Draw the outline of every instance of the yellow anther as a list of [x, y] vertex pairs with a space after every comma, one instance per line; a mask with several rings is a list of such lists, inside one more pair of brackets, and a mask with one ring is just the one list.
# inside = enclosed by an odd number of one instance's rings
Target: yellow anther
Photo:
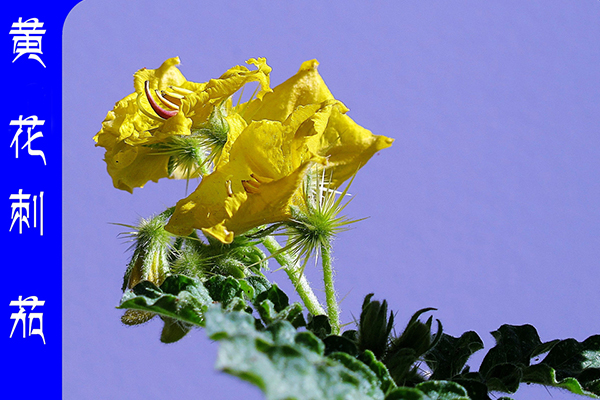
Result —
[[226, 185], [227, 195], [230, 197], [234, 196], [233, 195], [232, 187], [232, 183], [231, 180], [227, 180], [225, 183]]
[[250, 184], [250, 181], [246, 180], [243, 180], [241, 181], [244, 188], [247, 193], [254, 194], [259, 193], [259, 191], [258, 187], [256, 187]]
[[180, 94], [163, 90], [162, 92], [164, 96], [166, 96], [170, 98], [175, 99], [181, 100], [185, 98], [186, 97]]
[[257, 189], [260, 187], [261, 183], [255, 180], [247, 180], [248, 185], [249, 185]]
[[273, 179], [272, 178], [264, 177], [259, 176], [253, 173], [252, 172], [251, 177], [259, 183], [269, 183], [273, 181]]
[[162, 93], [164, 93], [165, 92], [160, 92], [156, 89], [155, 88], [155, 92], [159, 99], [167, 106], [172, 109], [179, 109], [179, 107], [178, 105], [173, 103], [164, 97]]
[[169, 86], [169, 90], [170, 89], [176, 93], [186, 96], [185, 95], [193, 93], [193, 91], [183, 88], [175, 86]]

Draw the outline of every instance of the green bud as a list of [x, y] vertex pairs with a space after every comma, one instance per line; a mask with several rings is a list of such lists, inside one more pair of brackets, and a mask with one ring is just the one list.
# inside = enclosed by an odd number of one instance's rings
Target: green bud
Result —
[[398, 385], [404, 385], [408, 383], [415, 383], [424, 379], [418, 374], [418, 370], [414, 365], [423, 355], [437, 344], [442, 335], [442, 326], [439, 320], [436, 320], [438, 324], [438, 330], [435, 336], [431, 336], [431, 327], [433, 319], [431, 316], [425, 324], [417, 319], [419, 316], [427, 311], [436, 310], [433, 308], [426, 308], [416, 312], [412, 317], [406, 327], [401, 336], [393, 339], [384, 358], [384, 362], [390, 371], [390, 373]]
[[132, 257], [128, 265], [124, 278], [122, 290], [130, 289], [143, 280], [147, 280], [159, 286], [170, 273], [169, 262], [168, 258], [170, 253], [171, 235], [163, 229], [167, 219], [170, 215], [169, 211], [147, 219], [142, 219], [137, 227], [131, 227], [135, 230], [126, 234], [134, 240]]
[[358, 346], [361, 351], [367, 350], [371, 350], [377, 359], [381, 359], [385, 354], [388, 344], [389, 335], [393, 326], [394, 317], [391, 312], [388, 318], [387, 302], [371, 301], [372, 293], [366, 296], [364, 300], [360, 317], [358, 336]]
[[199, 138], [203, 147], [209, 150], [208, 160], [212, 161], [220, 156], [221, 152], [227, 141], [230, 128], [229, 124], [226, 119], [227, 115], [227, 111], [224, 102], [218, 106], [214, 107], [207, 121], [192, 129], [192, 137]]

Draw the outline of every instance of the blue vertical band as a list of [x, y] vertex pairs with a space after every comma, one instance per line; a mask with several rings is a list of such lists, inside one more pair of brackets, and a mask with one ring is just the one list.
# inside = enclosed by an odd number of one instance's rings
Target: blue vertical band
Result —
[[3, 179], [2, 192], [4, 216], [1, 223], [3, 287], [1, 298], [4, 331], [1, 335], [3, 368], [3, 398], [40, 399], [61, 399], [62, 307], [62, 226], [62, 105], [61, 93], [62, 55], [62, 30], [67, 14], [78, 1], [47, 2], [26, 0], [22, 2], [11, 2], [2, 14], [2, 100], [2, 122], [5, 128], [2, 150]]

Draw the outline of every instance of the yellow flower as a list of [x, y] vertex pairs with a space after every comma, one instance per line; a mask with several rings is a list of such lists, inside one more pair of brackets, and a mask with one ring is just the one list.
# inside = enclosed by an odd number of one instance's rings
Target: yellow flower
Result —
[[186, 80], [177, 67], [180, 58], [169, 58], [157, 69], [141, 69], [134, 74], [134, 92], [115, 104], [114, 110], [109, 111], [102, 125], [102, 129], [94, 137], [97, 145], [106, 148], [105, 158], [107, 169], [112, 178], [115, 187], [131, 192], [136, 187], [143, 187], [146, 182], [170, 176], [169, 165], [170, 154], [163, 154], [151, 148], [152, 145], [165, 143], [175, 136], [188, 136], [193, 134], [193, 130], [206, 123], [213, 110], [248, 82], [258, 81], [261, 88], [256, 97], [260, 98], [269, 91], [269, 74], [271, 70], [264, 58], [247, 60], [247, 64], [254, 64], [258, 68], [252, 71], [243, 66], [237, 66], [229, 70], [218, 79], [212, 79], [205, 83], [197, 83]]
[[[332, 183], [336, 188], [348, 179], [372, 157], [377, 151], [391, 146], [393, 139], [374, 134], [354, 122], [351, 118], [345, 115], [349, 108], [338, 102], [339, 106], [333, 112], [322, 135], [315, 135], [308, 143], [310, 150], [315, 154], [328, 159], [328, 167], [333, 169]], [[317, 70], [319, 64], [317, 60], [309, 60], [302, 64], [297, 74], [273, 89], [272, 93], [267, 93], [262, 100], [257, 99], [241, 105], [237, 109], [243, 116], [246, 121], [265, 119], [283, 121], [299, 106], [335, 100]]]
[[253, 227], [287, 220], [291, 216], [290, 205], [300, 200], [303, 180], [308, 167], [315, 162], [326, 168], [331, 168], [331, 188], [336, 188], [367, 162], [377, 151], [390, 146], [393, 140], [382, 136], [377, 136], [357, 124], [344, 114], [348, 109], [341, 103], [333, 98], [317, 71], [317, 62], [313, 60], [303, 63], [297, 74], [260, 99], [253, 100], [232, 110], [238, 118], [235, 131], [231, 131], [222, 156], [213, 173], [205, 177], [193, 194], [178, 202], [174, 213], [165, 229], [175, 234], [184, 235], [190, 234], [194, 229], [200, 229], [224, 243], [231, 243], [235, 234], [242, 234]]

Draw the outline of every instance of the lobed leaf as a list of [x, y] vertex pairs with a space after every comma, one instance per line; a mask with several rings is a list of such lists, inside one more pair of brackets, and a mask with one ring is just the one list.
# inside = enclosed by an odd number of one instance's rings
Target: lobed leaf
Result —
[[134, 309], [147, 311], [199, 326], [205, 325], [203, 315], [207, 308], [213, 301], [207, 290], [199, 280], [181, 275], [173, 275], [166, 278], [160, 288], [148, 281], [143, 281], [125, 292], [117, 309]]
[[380, 383], [376, 375], [369, 367], [346, 353], [336, 353], [331, 357], [324, 357], [324, 344], [310, 331], [297, 332], [290, 322], [283, 320], [277, 321], [267, 327], [266, 331], [256, 331], [253, 316], [242, 312], [225, 312], [215, 304], [206, 313], [206, 329], [210, 339], [221, 341], [217, 362], [217, 368], [247, 381], [259, 387], [265, 394], [267, 399], [312, 399], [316, 400], [345, 399], [384, 399], [384, 394], [380, 388]]

